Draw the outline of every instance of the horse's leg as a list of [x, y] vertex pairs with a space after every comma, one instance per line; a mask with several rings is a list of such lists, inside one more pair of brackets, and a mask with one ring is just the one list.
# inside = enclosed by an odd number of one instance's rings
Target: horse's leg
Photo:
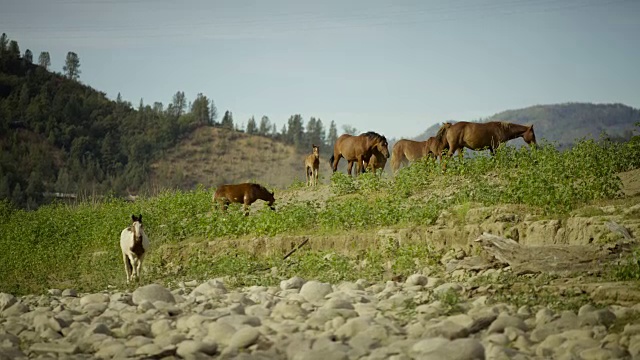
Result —
[[314, 175], [313, 173], [314, 179], [314, 186], [317, 186], [318, 182], [319, 173], [318, 169], [314, 169]]
[[353, 161], [348, 161], [348, 175], [350, 176], [352, 175]]
[[332, 165], [332, 169], [334, 173], [337, 171], [338, 164], [340, 159], [342, 156], [340, 153], [336, 154], [334, 152], [334, 159]]
[[123, 252], [123, 260], [125, 268], [126, 278], [126, 283], [128, 284], [130, 281], [130, 279], [132, 271], [132, 265], [127, 255]]
[[447, 152], [446, 159], [442, 158], [445, 160], [440, 162], [442, 163], [442, 169], [443, 171], [447, 169], [446, 168], [447, 163], [452, 157], [458, 148], [457, 144], [449, 144], [449, 148]]
[[243, 203], [243, 207], [245, 215], [246, 216], [250, 215], [249, 214], [249, 206], [251, 203], [248, 197], [246, 196], [245, 195]]
[[137, 265], [137, 269], [136, 273], [137, 281], [140, 282], [141, 268], [141, 266], [145, 255], [144, 253], [138, 258]]
[[308, 166], [305, 166], [306, 185], [309, 186], [311, 185], [311, 180], [309, 174], [309, 170], [310, 170]]

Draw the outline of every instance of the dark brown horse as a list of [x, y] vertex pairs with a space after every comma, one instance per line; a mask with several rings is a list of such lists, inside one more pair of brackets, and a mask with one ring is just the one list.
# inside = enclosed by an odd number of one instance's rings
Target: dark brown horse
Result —
[[245, 215], [249, 215], [249, 206], [259, 199], [267, 202], [271, 210], [275, 210], [274, 205], [275, 200], [273, 192], [269, 192], [265, 187], [259, 184], [251, 183], [243, 183], [239, 184], [233, 184], [221, 185], [217, 188], [212, 200], [219, 202], [223, 206], [223, 211], [227, 210], [228, 206], [231, 202], [243, 204]]
[[406, 139], [402, 139], [395, 143], [392, 152], [391, 166], [394, 173], [399, 169], [401, 165], [408, 166], [410, 162], [412, 162], [424, 157], [433, 155], [436, 158], [440, 158], [442, 152], [446, 147], [446, 143], [444, 136], [447, 128], [452, 125], [448, 123], [444, 123], [435, 137], [431, 137], [425, 141], [417, 141]]
[[317, 186], [318, 179], [319, 173], [318, 175], [319, 169], [319, 147], [315, 145], [312, 145], [312, 154], [308, 155], [305, 159], [305, 169], [307, 184], [307, 186]]
[[500, 144], [519, 137], [522, 137], [527, 144], [536, 144], [535, 134], [533, 128], [533, 124], [528, 126], [505, 122], [489, 122], [485, 123], [463, 122], [458, 122], [444, 130], [449, 149], [447, 157], [451, 157], [455, 152], [460, 150], [465, 147], [474, 150], [482, 150], [488, 148], [493, 155], [496, 149]]
[[337, 140], [334, 146], [334, 152], [330, 159], [333, 172], [337, 171], [338, 164], [341, 157], [344, 157], [348, 162], [348, 174], [351, 175], [354, 162], [357, 164], [357, 173], [364, 173], [364, 161], [368, 162], [373, 152], [373, 149], [377, 149], [385, 158], [389, 157], [388, 143], [386, 137], [372, 131], [355, 136], [348, 134], [341, 135]]
[[371, 170], [375, 176], [376, 174], [376, 170], [381, 170], [381, 175], [383, 171], [384, 173], [384, 168], [387, 162], [387, 158], [375, 148], [374, 149], [371, 156], [368, 162], [365, 160], [363, 160], [363, 164], [367, 170]]

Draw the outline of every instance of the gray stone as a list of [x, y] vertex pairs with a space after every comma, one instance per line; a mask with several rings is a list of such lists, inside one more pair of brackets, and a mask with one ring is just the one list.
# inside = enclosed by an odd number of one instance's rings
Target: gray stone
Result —
[[212, 279], [205, 282], [195, 288], [190, 294], [190, 296], [194, 296], [203, 295], [208, 298], [214, 298], [219, 297], [227, 293], [227, 290], [222, 281], [216, 279]]
[[580, 326], [592, 326], [603, 325], [607, 327], [611, 325], [616, 321], [616, 317], [614, 313], [607, 309], [600, 309], [578, 315], [579, 323]]
[[488, 333], [503, 332], [506, 327], [513, 327], [525, 331], [528, 329], [525, 323], [521, 318], [504, 314], [505, 313], [501, 313], [492, 324], [489, 326]]
[[63, 290], [61, 295], [64, 297], [77, 297], [77, 291], [74, 289], [66, 289], [64, 290]]
[[173, 294], [167, 289], [160, 285], [156, 284], [150, 284], [145, 286], [140, 287], [135, 290], [132, 295], [132, 301], [135, 305], [139, 305], [143, 301], [148, 301], [152, 303], [155, 301], [163, 301], [169, 303], [175, 303], [175, 299]]
[[210, 323], [207, 327], [208, 333], [207, 338], [213, 340], [213, 342], [224, 345], [228, 345], [233, 335], [237, 331], [234, 327], [227, 323], [216, 322]]
[[141, 346], [135, 350], [135, 354], [138, 355], [145, 355], [152, 358], [156, 358], [158, 355], [163, 353], [163, 349], [158, 344], [154, 343], [150, 343]]
[[454, 339], [465, 337], [468, 335], [468, 329], [458, 323], [449, 320], [445, 320], [438, 323], [429, 326], [425, 326], [423, 337], [428, 337], [432, 338], [439, 337], [451, 340]]
[[372, 324], [372, 320], [369, 318], [358, 317], [349, 319], [346, 323], [336, 330], [335, 335], [342, 339], [349, 339], [353, 337], [357, 334], [364, 331]]
[[65, 343], [36, 343], [31, 345], [29, 349], [33, 352], [48, 353], [69, 354], [73, 354], [77, 353], [79, 349], [77, 345], [73, 344]]
[[323, 304], [322, 308], [327, 309], [348, 309], [353, 310], [354, 308], [353, 304], [350, 302], [346, 300], [338, 298], [332, 298], [328, 300]]
[[292, 301], [279, 301], [274, 307], [271, 312], [271, 317], [275, 319], [294, 319], [299, 317], [302, 318], [306, 317], [307, 311], [302, 308], [298, 302]]
[[284, 280], [280, 282], [280, 287], [282, 290], [299, 289], [304, 285], [305, 281], [305, 280], [297, 276], [296, 276], [286, 280]]
[[304, 351], [296, 353], [292, 360], [329, 360], [327, 359], [336, 360], [348, 360], [349, 358], [347, 354], [343, 352], [339, 351], [312, 350], [307, 350], [309, 351]]
[[445, 283], [443, 284], [438, 286], [434, 289], [434, 293], [440, 295], [450, 292], [457, 294], [461, 293], [464, 289], [459, 283]]
[[300, 289], [300, 294], [306, 301], [311, 302], [316, 302], [324, 300], [325, 296], [332, 292], [332, 288], [330, 284], [317, 281], [313, 280], [305, 283]]
[[17, 302], [5, 309], [2, 313], [3, 316], [6, 317], [18, 316], [28, 312], [29, 311], [29, 307], [22, 303], [18, 302]]
[[191, 354], [198, 353], [202, 353], [208, 355], [214, 355], [217, 350], [217, 345], [214, 343], [208, 343], [200, 341], [189, 340], [185, 340], [177, 346], [176, 354], [184, 358], [188, 358]]
[[159, 335], [152, 341], [161, 348], [165, 348], [169, 346], [176, 345], [182, 342], [187, 339], [185, 335], [175, 330], [170, 331]]
[[124, 352], [127, 347], [125, 346], [123, 342], [114, 342], [108, 344], [102, 345], [99, 350], [95, 353], [95, 357], [101, 359], [108, 359], [116, 357], [116, 355]]
[[6, 293], [0, 293], [0, 313], [2, 312], [16, 303], [17, 301], [14, 295]]
[[229, 341], [229, 347], [236, 348], [245, 348], [250, 346], [257, 342], [260, 335], [259, 331], [252, 327], [246, 327], [239, 330], [233, 335]]
[[417, 285], [422, 286], [426, 285], [428, 282], [428, 278], [425, 276], [421, 274], [413, 274], [409, 276], [405, 282], [408, 286], [413, 286]]
[[107, 303], [110, 301], [110, 297], [108, 295], [100, 293], [94, 293], [96, 294], [92, 294], [86, 295], [80, 298], [80, 305], [83, 306], [94, 303]]

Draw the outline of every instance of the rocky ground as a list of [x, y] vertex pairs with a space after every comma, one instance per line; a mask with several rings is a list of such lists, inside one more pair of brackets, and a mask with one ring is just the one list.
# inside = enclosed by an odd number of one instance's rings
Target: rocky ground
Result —
[[0, 359], [36, 358], [41, 359], [69, 358], [240, 359], [577, 359], [640, 359], [640, 322], [634, 323], [640, 313], [640, 305], [599, 308], [586, 304], [577, 311], [554, 311], [544, 306], [520, 307], [492, 301], [480, 291], [470, 291], [474, 286], [469, 282], [452, 282], [427, 274], [414, 274], [402, 282], [370, 283], [363, 280], [333, 284], [295, 278], [282, 281], [279, 287], [252, 287], [234, 290], [227, 289], [222, 280], [182, 283], [170, 290], [156, 284], [143, 285], [132, 292], [113, 291], [80, 295], [71, 289], [49, 291], [47, 295], [31, 295], [17, 298], [9, 294], [0, 294]]

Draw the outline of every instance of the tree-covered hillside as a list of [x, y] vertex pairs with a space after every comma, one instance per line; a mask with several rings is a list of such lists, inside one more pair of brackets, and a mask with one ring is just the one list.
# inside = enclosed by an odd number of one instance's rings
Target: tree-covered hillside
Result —
[[[189, 117], [182, 116], [182, 108], [171, 107], [165, 111], [159, 106], [146, 106], [141, 102], [137, 111], [127, 102], [121, 100], [111, 101], [102, 93], [75, 80], [79, 75], [79, 63], [74, 67], [69, 62], [65, 67], [65, 75], [48, 71], [46, 62], [37, 65], [33, 64], [28, 49], [22, 57], [14, 44], [12, 51], [7, 51], [3, 40], [0, 52], [0, 146], [2, 150], [0, 160], [0, 198], [8, 198], [17, 206], [33, 208], [47, 200], [43, 197], [48, 193], [62, 193], [123, 194], [130, 190], [136, 191], [144, 185], [152, 158], [174, 144], [181, 135], [210, 120], [200, 118], [193, 114]], [[80, 60], [75, 56], [71, 55], [71, 62]], [[194, 101], [193, 108], [198, 106]]]
[[[192, 134], [199, 128], [207, 126], [221, 128], [215, 134], [220, 137], [234, 138], [233, 133], [238, 131], [293, 146], [294, 151], [306, 152], [312, 143], [323, 145], [332, 144], [337, 137], [336, 124], [332, 121], [327, 132], [320, 118], [311, 117], [306, 123], [301, 114], [292, 115], [281, 130], [265, 115], [257, 122], [252, 116], [245, 124], [234, 120], [232, 112], [227, 110], [219, 122], [215, 102], [201, 93], [192, 101], [188, 101], [184, 92], [178, 90], [166, 107], [161, 103], [145, 104], [141, 99], [137, 109], [118, 95], [115, 101], [107, 98], [106, 94], [79, 82], [81, 62], [79, 55], [71, 51], [67, 54], [62, 74], [51, 71], [49, 53], [42, 50], [35, 64], [30, 48], [21, 53], [18, 42], [2, 34], [0, 42], [0, 200], [8, 199], [16, 206], [32, 209], [58, 196], [109, 195], [121, 196], [160, 190], [157, 181], [151, 182], [152, 164], [166, 156], [175, 145]], [[168, 188], [184, 188], [184, 182], [165, 182], [161, 183]], [[234, 174], [226, 172], [225, 177], [235, 179]]]
[[[579, 138], [598, 138], [603, 132], [612, 138], [629, 139], [632, 135], [637, 123], [640, 122], [640, 110], [621, 104], [564, 103], [566, 104], [538, 105], [516, 110], [508, 110], [480, 120], [481, 122], [492, 121], [505, 121], [523, 124], [533, 124], [538, 140], [546, 139], [551, 142], [557, 142], [558, 146], [565, 147], [574, 143]], [[424, 140], [436, 133], [441, 124], [437, 124], [430, 127], [415, 139]]]

